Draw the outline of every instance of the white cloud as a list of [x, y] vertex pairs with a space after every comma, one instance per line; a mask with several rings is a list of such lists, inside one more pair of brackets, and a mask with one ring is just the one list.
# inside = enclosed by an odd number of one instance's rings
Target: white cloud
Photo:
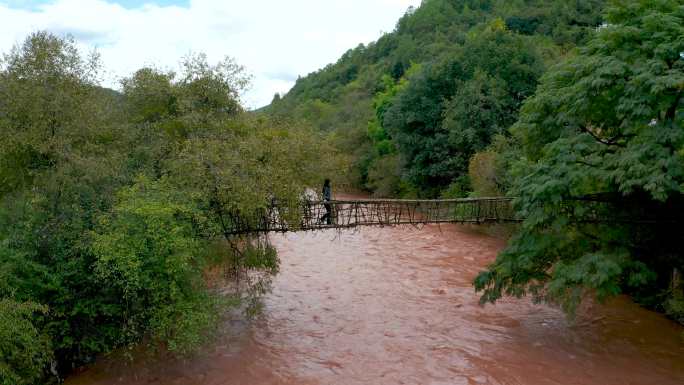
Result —
[[297, 75], [304, 75], [335, 61], [348, 49], [377, 39], [381, 34], [392, 30], [396, 22], [409, 6], [418, 6], [421, 0], [254, 0], [226, 1], [192, 0], [188, 7], [144, 5], [131, 9], [102, 0], [57, 0], [27, 9], [11, 8], [0, 1], [0, 51], [6, 52], [30, 32], [43, 29], [59, 33], [72, 33], [83, 49], [97, 48], [108, 71], [104, 80], [105, 85], [116, 88], [118, 79], [145, 65], [153, 64], [164, 68], [175, 69], [180, 58], [190, 52], [205, 52], [211, 61], [216, 61], [227, 55], [232, 56], [254, 75], [253, 87], [244, 97], [247, 106], [257, 107], [267, 104], [275, 92], [284, 93], [293, 85]]

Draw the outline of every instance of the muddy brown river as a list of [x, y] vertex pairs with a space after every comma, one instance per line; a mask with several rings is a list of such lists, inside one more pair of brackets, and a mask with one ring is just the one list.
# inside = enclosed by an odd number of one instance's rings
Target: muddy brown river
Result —
[[472, 278], [503, 248], [503, 242], [462, 226], [444, 225], [415, 228], [364, 228], [358, 231], [302, 233], [273, 236], [282, 259], [281, 272], [274, 280], [272, 292], [265, 297], [262, 314], [250, 322], [236, 316], [226, 322], [219, 338], [196, 357], [184, 360], [140, 358], [129, 364], [119, 359], [105, 359], [67, 380], [68, 385], [167, 384], [245, 385], [250, 384], [433, 384], [478, 385], [482, 384], [567, 385], [684, 384], [684, 329], [658, 314], [643, 309], [623, 297], [604, 305], [591, 305], [582, 310], [574, 322], [569, 322], [557, 308], [533, 304], [528, 300], [507, 299], [494, 306], [481, 307], [471, 285]]

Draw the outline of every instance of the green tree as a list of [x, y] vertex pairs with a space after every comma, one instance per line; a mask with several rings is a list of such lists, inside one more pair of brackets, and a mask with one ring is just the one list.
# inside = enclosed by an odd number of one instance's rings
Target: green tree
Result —
[[3, 183], [0, 189], [0, 195], [27, 185], [38, 173], [67, 158], [66, 149], [87, 135], [87, 127], [92, 121], [91, 114], [95, 112], [91, 97], [99, 68], [97, 55], [85, 60], [81, 58], [72, 40], [64, 40], [41, 31], [28, 37], [22, 45], [17, 46], [8, 54], [3, 55], [0, 74], [0, 133], [4, 139], [0, 147], [0, 177]]
[[49, 337], [43, 334], [39, 329], [34, 326], [34, 313], [46, 313], [46, 307], [27, 302], [20, 303], [8, 298], [0, 298], [0, 380], [3, 384], [12, 385], [30, 385], [41, 379], [44, 368], [49, 365], [52, 360], [52, 352]]
[[128, 119], [135, 123], [153, 123], [178, 114], [178, 97], [175, 93], [172, 84], [175, 74], [171, 73], [166, 73], [150, 68], [142, 68], [134, 73], [130, 78], [127, 78], [122, 81], [122, 92], [126, 96], [127, 114]]
[[141, 176], [132, 187], [120, 190], [112, 212], [101, 216], [94, 232], [92, 247], [95, 257], [94, 274], [119, 294], [122, 302], [122, 333], [126, 341], [137, 341], [146, 334], [166, 344], [171, 351], [187, 352], [198, 346], [203, 340], [203, 332], [216, 323], [221, 297], [210, 295], [203, 280], [203, 271], [208, 265], [206, 243], [202, 241], [206, 226], [210, 226], [197, 201], [199, 197], [193, 199], [182, 191], [167, 185], [164, 180], [154, 182]]
[[522, 101], [532, 93], [543, 68], [540, 56], [529, 40], [507, 30], [501, 20], [495, 20], [472, 31], [461, 49], [445, 54], [438, 63], [424, 66], [422, 70], [409, 78], [409, 83], [399, 91], [383, 114], [382, 125], [394, 140], [408, 168], [406, 173], [410, 182], [424, 191], [425, 195], [434, 195], [454, 182], [458, 185], [452, 187], [459, 191], [468, 190], [466, 177], [469, 158], [489, 143], [493, 135], [503, 130], [514, 121]]
[[457, 92], [445, 106], [443, 127], [448, 133], [449, 144], [460, 151], [455, 155], [464, 163], [477, 151], [484, 149], [491, 141], [492, 135], [504, 133], [516, 119], [517, 104], [505, 87], [506, 82], [498, 78], [494, 78], [479, 70], [473, 76], [473, 78], [459, 84]]
[[[682, 269], [683, 260], [670, 225], [652, 226], [621, 224], [586, 224], [583, 219], [591, 218], [593, 205], [583, 200], [571, 205], [572, 200], [593, 197], [609, 203], [601, 214], [607, 218], [648, 214], [665, 214], [681, 209], [684, 174], [684, 112], [682, 108], [684, 87], [684, 4], [679, 0], [631, 0], [612, 3], [606, 14], [607, 23], [588, 44], [572, 57], [545, 75], [536, 95], [525, 103], [520, 120], [512, 130], [527, 157], [518, 166], [517, 180], [511, 194], [518, 196], [516, 207], [526, 219], [519, 233], [491, 266], [476, 279], [475, 287], [483, 292], [482, 302], [493, 302], [505, 295], [520, 296], [530, 292], [537, 300], [558, 301], [568, 310], [573, 309], [588, 290], [603, 298], [627, 291], [643, 299], [650, 294], [653, 306], [661, 303], [657, 296], [666, 291], [673, 268]], [[562, 210], [555, 209], [562, 201], [568, 206]]]
[[[60, 365], [73, 361], [86, 361], [104, 345], [112, 343], [112, 323], [108, 322], [117, 311], [106, 302], [107, 289], [96, 282], [89, 271], [94, 260], [87, 250], [88, 233], [97, 215], [107, 208], [119, 183], [117, 174], [121, 169], [120, 157], [107, 156], [108, 151], [118, 149], [115, 138], [119, 138], [121, 131], [112, 115], [116, 110], [105, 106], [113, 98], [96, 87], [98, 64], [95, 56], [87, 60], [81, 57], [72, 40], [59, 38], [42, 31], [31, 35], [4, 57], [0, 80], [1, 103], [0, 128], [4, 139], [0, 146], [0, 174], [12, 181], [0, 196], [0, 270], [6, 272], [13, 291], [2, 295], [13, 295], [19, 302], [28, 301], [49, 306], [48, 317], [38, 325], [50, 336], [56, 359]], [[82, 325], [99, 325], [99, 328], [87, 328]]]
[[[264, 286], [260, 281], [233, 296], [222, 297], [212, 294], [205, 272], [224, 269], [234, 275], [255, 269], [267, 276], [277, 271], [278, 256], [264, 238], [244, 237], [237, 239], [225, 230], [226, 221], [254, 219], [254, 214], [266, 209], [273, 199], [296, 203], [305, 187], [319, 181], [337, 158], [320, 133], [245, 113], [239, 98], [248, 81], [242, 68], [229, 58], [212, 66], [202, 54], [186, 57], [178, 74], [165, 73], [151, 68], [141, 69], [123, 81], [123, 95], [97, 86], [97, 58], [83, 59], [73, 41], [38, 31], [4, 57], [0, 73], [0, 170], [0, 289], [1, 325], [12, 334], [0, 334], [1, 383], [39, 382], [52, 362], [60, 375], [115, 348], [140, 342], [144, 336], [175, 352], [186, 353], [201, 344], [225, 305], [256, 297]], [[280, 213], [294, 224], [300, 223], [297, 209]]]

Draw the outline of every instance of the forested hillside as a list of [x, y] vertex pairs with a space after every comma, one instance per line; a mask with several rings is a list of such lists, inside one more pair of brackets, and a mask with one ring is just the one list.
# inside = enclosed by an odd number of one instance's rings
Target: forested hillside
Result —
[[[410, 9], [393, 30], [374, 43], [348, 51], [338, 62], [299, 80], [287, 95], [277, 98], [265, 111], [274, 115], [312, 122], [331, 137], [341, 151], [354, 155], [356, 184], [380, 196], [450, 197], [507, 195], [515, 197], [515, 206], [524, 223], [494, 263], [474, 281], [476, 289], [483, 292], [482, 302], [495, 302], [504, 295], [533, 296], [535, 300], [559, 303], [571, 313], [588, 294], [601, 300], [626, 292], [639, 302], [684, 323], [684, 293], [681, 276], [684, 264], [678, 232], [682, 222], [664, 220], [684, 215], [684, 0], [572, 1], [425, 0], [418, 9]], [[664, 218], [647, 223], [632, 223], [618, 218], [637, 218], [641, 212]], [[606, 204], [613, 209], [597, 213], [594, 203]], [[591, 220], [598, 214], [609, 220], [603, 223]]]
[[[567, 56], [573, 48], [586, 42], [602, 22], [603, 0], [551, 1], [530, 0], [510, 1], [484, 0], [427, 0], [418, 8], [409, 10], [398, 22], [395, 30], [367, 46], [361, 45], [345, 53], [337, 62], [298, 80], [292, 90], [282, 97], [277, 95], [266, 111], [279, 117], [306, 120], [332, 136], [339, 147], [355, 158], [353, 182], [379, 196], [463, 196], [473, 189], [468, 177], [468, 162], [474, 153], [482, 150], [516, 121], [522, 101], [533, 94], [539, 79], [549, 66]], [[483, 186], [484, 194], [498, 193]], [[505, 139], [497, 139], [498, 146], [506, 146]]]

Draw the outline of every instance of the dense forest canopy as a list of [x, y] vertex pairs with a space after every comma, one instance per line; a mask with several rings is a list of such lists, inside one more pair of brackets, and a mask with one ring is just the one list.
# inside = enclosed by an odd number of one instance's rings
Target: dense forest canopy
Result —
[[[239, 304], [243, 295], [223, 296], [214, 291], [206, 275], [208, 271], [225, 271], [233, 275], [255, 270], [269, 275], [278, 271], [278, 257], [264, 238], [236, 238], [226, 235], [227, 221], [251, 216], [274, 200], [298, 200], [305, 186], [319, 183], [334, 155], [322, 159], [310, 148], [319, 148], [333, 155], [320, 134], [301, 126], [290, 126], [246, 114], [238, 97], [249, 79], [231, 58], [212, 66], [202, 54], [184, 57], [180, 74], [149, 68], [140, 69], [122, 82], [122, 94], [98, 87], [99, 62], [97, 56], [82, 57], [72, 40], [37, 31], [4, 56], [0, 70], [0, 214], [0, 383], [5, 384], [32, 384], [48, 381], [112, 349], [137, 343], [145, 337], [151, 343], [179, 353], [189, 352], [200, 344], [225, 308]], [[296, 212], [285, 214], [296, 223]]]
[[471, 189], [467, 164], [474, 153], [484, 149], [498, 134], [503, 134], [516, 119], [522, 101], [533, 94], [540, 76], [549, 66], [572, 54], [573, 48], [586, 42], [602, 22], [603, 0], [556, 1], [430, 0], [415, 9], [410, 9], [398, 22], [395, 30], [367, 46], [361, 45], [345, 53], [337, 62], [298, 80], [290, 92], [277, 98], [264, 111], [275, 116], [306, 120], [334, 137], [339, 148], [354, 156], [355, 164], [352, 182], [381, 196], [465, 196]]

